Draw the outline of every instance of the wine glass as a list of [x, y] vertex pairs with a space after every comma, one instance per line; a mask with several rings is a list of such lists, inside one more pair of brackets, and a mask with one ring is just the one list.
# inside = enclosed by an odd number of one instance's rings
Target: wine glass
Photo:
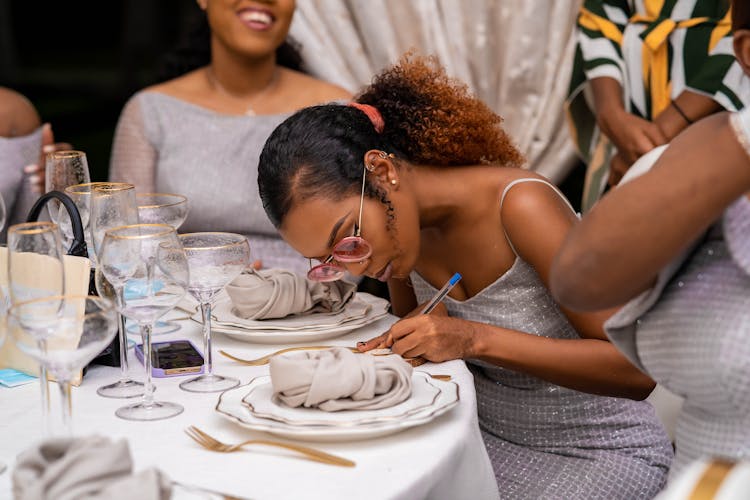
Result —
[[139, 223], [146, 224], [167, 224], [178, 230], [188, 215], [188, 201], [186, 197], [178, 194], [160, 193], [140, 193], [136, 195]]
[[116, 311], [112, 302], [101, 297], [91, 296], [60, 295], [35, 299], [14, 304], [8, 311], [7, 324], [9, 334], [19, 349], [32, 357], [56, 377], [60, 390], [62, 405], [62, 422], [65, 435], [70, 437], [72, 429], [71, 415], [72, 411], [71, 392], [71, 381], [75, 373], [99, 354], [113, 339], [116, 329]]
[[[52, 191], [62, 191], [67, 187], [73, 185], [90, 182], [90, 175], [86, 155], [83, 151], [67, 150], [55, 151], [47, 154], [45, 160], [45, 187], [47, 192]], [[58, 199], [53, 199], [48, 202], [48, 211], [51, 220], [57, 223], [61, 205]]]
[[204, 374], [181, 383], [179, 388], [192, 392], [219, 392], [239, 385], [239, 379], [213, 374], [211, 339], [211, 301], [219, 291], [238, 276], [250, 263], [250, 248], [246, 237], [239, 234], [218, 232], [186, 233], [180, 237], [190, 268], [190, 283], [188, 289], [191, 295], [200, 302], [203, 324], [204, 350]]
[[174, 307], [186, 293], [189, 280], [188, 263], [175, 229], [165, 224], [137, 224], [110, 229], [106, 232], [98, 254], [100, 270], [115, 289], [118, 309], [121, 314], [138, 322], [141, 332], [145, 370], [145, 385], [142, 401], [134, 405], [123, 407], [115, 411], [118, 417], [130, 420], [155, 420], [169, 418], [182, 412], [184, 407], [175, 403], [153, 400], [151, 340], [151, 332], [154, 322]]
[[[69, 186], [64, 188], [63, 192], [73, 201], [78, 210], [83, 228], [86, 245], [93, 268], [95, 267], [95, 260], [90, 223], [91, 197], [91, 190], [93, 186], [100, 183], [84, 183]], [[69, 242], [73, 239], [72, 224], [66, 208], [61, 203], [57, 222], [64, 239]]]
[[[62, 295], [64, 291], [64, 276], [63, 253], [57, 224], [45, 221], [18, 224], [11, 226], [8, 231], [8, 306], [30, 300]], [[49, 393], [46, 367], [42, 363], [39, 377], [42, 402], [42, 421], [45, 434], [49, 434]]]
[[[82, 213], [82, 221], [85, 216], [89, 229], [91, 243], [88, 247], [92, 262], [97, 262], [96, 258], [106, 229], [138, 223], [135, 190], [133, 184], [102, 182], [96, 182], [67, 187], [66, 193], [70, 195]], [[131, 398], [141, 396], [144, 391], [144, 384], [129, 378], [128, 347], [124, 320], [118, 310], [118, 332], [120, 356], [120, 376], [118, 381], [99, 387], [96, 392], [101, 396], [111, 398]], [[94, 277], [97, 294], [116, 302], [115, 290], [101, 271], [100, 266], [96, 265]]]
[[[178, 229], [186, 219], [188, 212], [188, 201], [186, 197], [178, 194], [160, 193], [136, 193], [139, 223], [146, 224], [166, 224]], [[171, 333], [180, 329], [180, 325], [172, 321], [160, 321], [156, 321], [151, 336], [156, 336]], [[128, 327], [128, 333], [137, 333], [137, 326], [133, 324]]]

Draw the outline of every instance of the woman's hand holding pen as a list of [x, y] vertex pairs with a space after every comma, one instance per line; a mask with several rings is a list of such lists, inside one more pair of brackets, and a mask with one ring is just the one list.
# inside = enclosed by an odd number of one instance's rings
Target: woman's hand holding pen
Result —
[[420, 308], [416, 309], [413, 316], [409, 316], [393, 324], [389, 330], [381, 335], [358, 345], [358, 349], [363, 352], [378, 348], [390, 348], [394, 353], [399, 354], [406, 358], [422, 357], [432, 362], [440, 362], [456, 359], [463, 359], [473, 357], [475, 334], [474, 323], [448, 316], [444, 305], [440, 304], [429, 314], [419, 314]]

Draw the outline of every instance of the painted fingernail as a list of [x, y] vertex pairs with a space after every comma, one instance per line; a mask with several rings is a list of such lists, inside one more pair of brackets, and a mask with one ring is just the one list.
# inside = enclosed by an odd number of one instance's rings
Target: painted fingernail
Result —
[[40, 169], [38, 165], [34, 164], [29, 164], [23, 168], [23, 171], [28, 174], [33, 174], [37, 172], [39, 172]]
[[34, 175], [29, 175], [28, 178], [29, 182], [33, 185], [33, 184], [37, 184], [39, 183], [41, 179], [39, 175], [33, 174]]
[[55, 151], [56, 149], [57, 148], [53, 145], [46, 145], [42, 147], [42, 152], [45, 153], [51, 153]]

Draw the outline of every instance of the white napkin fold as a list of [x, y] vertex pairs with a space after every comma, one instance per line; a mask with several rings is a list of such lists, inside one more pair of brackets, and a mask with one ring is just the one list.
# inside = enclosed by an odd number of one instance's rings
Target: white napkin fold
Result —
[[282, 318], [289, 315], [295, 315], [325, 312], [335, 313], [341, 310], [356, 292], [356, 285], [345, 281], [325, 282], [315, 282], [285, 269], [265, 269], [259, 271], [251, 270], [245, 271], [227, 286], [226, 290], [233, 304], [235, 315], [245, 319], [265, 319]]
[[46, 440], [20, 454], [12, 477], [14, 500], [127, 500], [135, 498], [142, 500], [168, 500], [171, 496], [171, 482], [157, 469], [146, 469], [137, 474], [132, 474], [132, 462], [127, 440], [113, 441], [98, 435], [74, 439], [62, 438]]
[[325, 411], [354, 410], [371, 410], [393, 406], [409, 398], [411, 394], [412, 367], [398, 355], [377, 357], [364, 354], [356, 354], [345, 348], [333, 348], [328, 350], [310, 351], [272, 357], [269, 363], [271, 382], [275, 396], [290, 407], [316, 407]]

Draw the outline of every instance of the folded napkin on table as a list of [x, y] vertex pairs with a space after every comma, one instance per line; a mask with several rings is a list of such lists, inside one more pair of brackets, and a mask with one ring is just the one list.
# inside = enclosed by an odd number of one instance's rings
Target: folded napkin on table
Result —
[[341, 310], [354, 295], [357, 285], [344, 281], [316, 282], [283, 269], [268, 269], [257, 271], [251, 269], [244, 272], [229, 284], [226, 289], [234, 307], [235, 314], [242, 318], [254, 320], [280, 318], [291, 315], [325, 312], [335, 313]]
[[334, 348], [326, 350], [303, 352], [272, 357], [269, 364], [273, 394], [290, 407], [316, 407], [325, 411], [352, 410], [371, 410], [393, 406], [407, 399], [411, 393], [412, 367], [399, 356], [372, 356], [354, 353], [345, 348]]
[[123, 440], [115, 441], [99, 436], [90, 436], [76, 439], [63, 438], [46, 440], [19, 455], [12, 477], [14, 499], [19, 500], [72, 500], [76, 499], [95, 500], [123, 500], [136, 498], [140, 500], [168, 500], [171, 495], [171, 482], [157, 469], [147, 469], [137, 474], [132, 474], [132, 462], [127, 441]]

